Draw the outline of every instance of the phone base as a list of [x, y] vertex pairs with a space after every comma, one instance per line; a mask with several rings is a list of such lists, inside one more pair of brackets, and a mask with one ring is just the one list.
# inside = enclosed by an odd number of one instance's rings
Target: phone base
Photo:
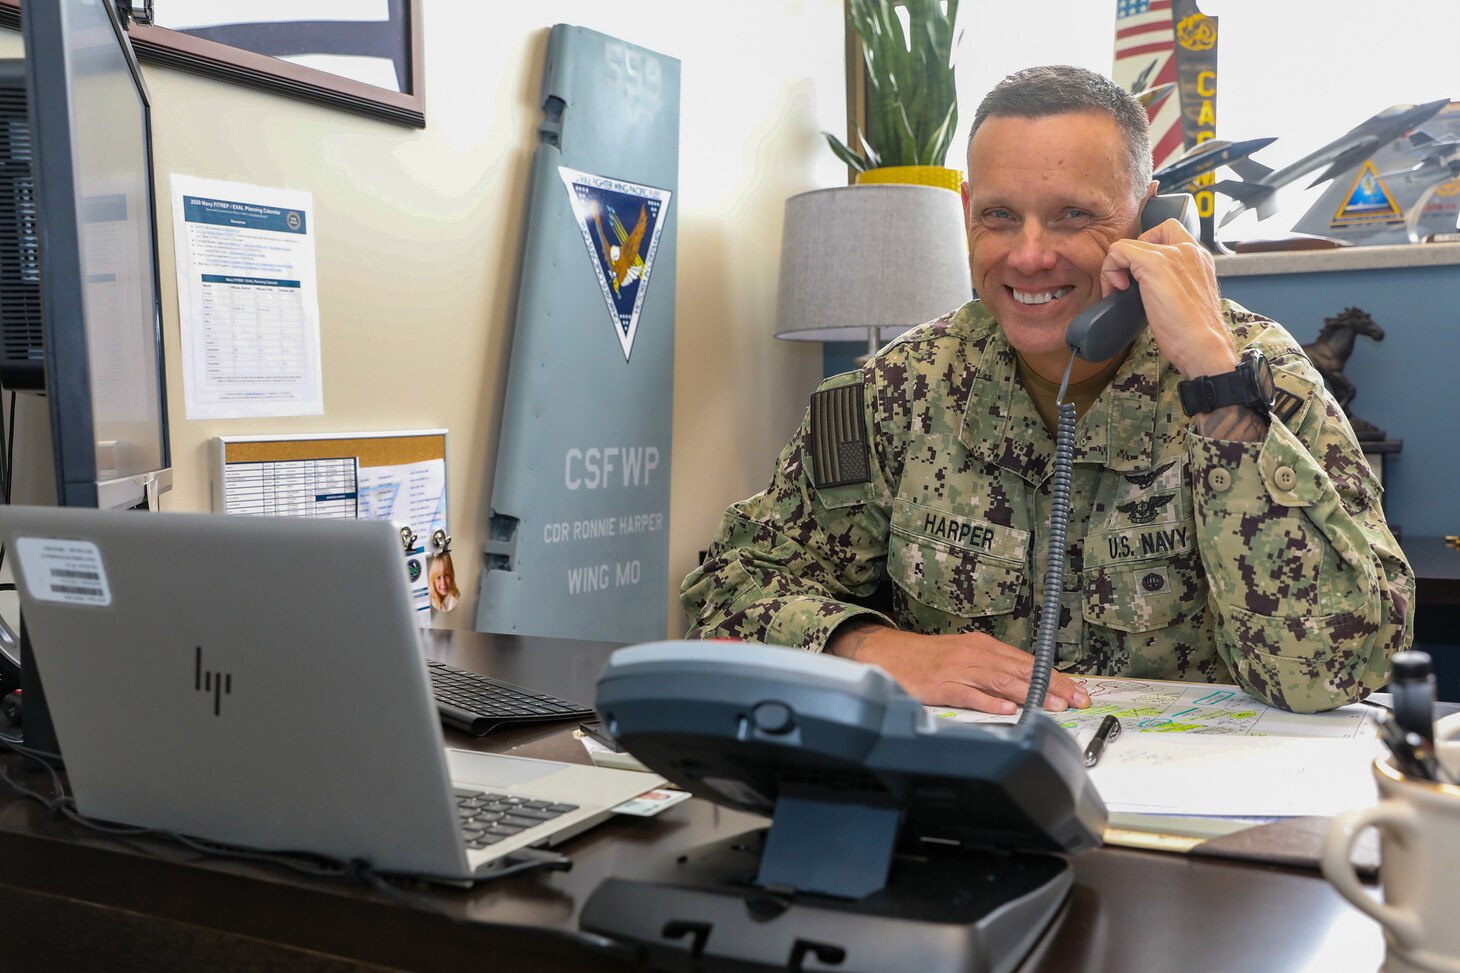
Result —
[[953, 850], [940, 845], [933, 856], [897, 854], [887, 886], [861, 899], [844, 899], [755, 885], [767, 832], [760, 830], [696, 848], [656, 867], [644, 879], [609, 878], [600, 883], [584, 906], [580, 928], [637, 947], [649, 969], [691, 971], [722, 963], [739, 971], [836, 968], [939, 973], [1004, 973], [1015, 970], [1041, 938], [1062, 907], [1073, 881], [1071, 864], [1056, 855]]

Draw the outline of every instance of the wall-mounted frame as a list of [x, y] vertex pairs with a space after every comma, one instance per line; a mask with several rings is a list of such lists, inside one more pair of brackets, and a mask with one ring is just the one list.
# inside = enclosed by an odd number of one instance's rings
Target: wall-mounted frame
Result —
[[[231, 24], [191, 26], [186, 19], [188, 0], [165, 0], [157, 14], [159, 24], [176, 23], [180, 29], [132, 24], [128, 32], [140, 60], [411, 126], [424, 127], [424, 73], [421, 0], [376, 0], [360, 5], [375, 11], [376, 18], [351, 21], [335, 19], [303, 20], [300, 12], [318, 4], [239, 4], [240, 16], [267, 16], [266, 6], [290, 11], [286, 16]], [[283, 57], [304, 57], [323, 65], [333, 58], [386, 61], [399, 91], [320, 67], [289, 61]], [[0, 26], [18, 29], [22, 0], [0, 0]], [[339, 6], [326, 2], [321, 9]]]
[[[866, 73], [862, 42], [852, 25], [851, 12], [851, 0], [844, 0], [844, 10], [843, 27], [844, 31], [846, 80], [845, 90], [848, 121], [844, 139], [847, 146], [857, 145], [858, 129], [865, 131], [867, 126], [867, 96]], [[856, 184], [858, 174], [849, 166], [847, 170], [848, 185]]]

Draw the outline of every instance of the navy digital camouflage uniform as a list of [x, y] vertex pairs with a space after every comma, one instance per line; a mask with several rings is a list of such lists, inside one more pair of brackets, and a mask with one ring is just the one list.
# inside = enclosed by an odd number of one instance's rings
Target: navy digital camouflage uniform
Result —
[[[1164, 359], [1148, 329], [1077, 427], [1066, 580], [1058, 636], [1057, 667], [1068, 673], [1237, 683], [1276, 706], [1313, 712], [1362, 698], [1386, 681], [1389, 654], [1408, 646], [1412, 620], [1413, 573], [1383, 519], [1379, 488], [1345, 417], [1295, 340], [1277, 324], [1224, 300], [1222, 313], [1240, 348], [1261, 348], [1274, 369], [1279, 400], [1265, 440], [1253, 443], [1205, 439], [1179, 406], [1177, 369]], [[1016, 355], [988, 310], [977, 300], [894, 341], [863, 369], [830, 378], [816, 391], [800, 430], [782, 452], [769, 489], [728, 509], [704, 564], [685, 580], [680, 597], [693, 622], [689, 637], [724, 636], [820, 650], [838, 625], [863, 616], [918, 633], [980, 632], [1031, 650], [1040, 616], [1051, 498], [1053, 440], [1018, 380]], [[891, 617], [850, 602], [870, 597], [885, 576], [892, 581]]]

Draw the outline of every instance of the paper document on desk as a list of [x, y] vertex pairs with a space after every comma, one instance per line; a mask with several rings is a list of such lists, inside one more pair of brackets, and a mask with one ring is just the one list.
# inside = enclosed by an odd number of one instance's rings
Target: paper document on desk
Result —
[[1323, 739], [1280, 737], [1186, 736], [1149, 734], [1124, 736], [1109, 744], [1090, 776], [1111, 812], [1252, 817], [1328, 816], [1350, 808], [1374, 803], [1378, 795], [1369, 769], [1373, 759], [1384, 751], [1377, 739]]
[[[1077, 677], [1092, 699], [1090, 708], [1047, 714], [1085, 746], [1106, 714], [1118, 717], [1123, 734], [1106, 747], [1091, 775], [1110, 811], [1137, 814], [1271, 817], [1332, 814], [1377, 799], [1368, 764], [1383, 750], [1376, 737], [1375, 709], [1360, 703], [1317, 714], [1296, 714], [1277, 709], [1232, 685], [1102, 677]], [[927, 707], [935, 716], [960, 722], [1012, 722], [1018, 718], [943, 707]]]
[[[1359, 703], [1318, 714], [1293, 714], [1271, 706], [1234, 685], [1153, 680], [1139, 680], [1098, 676], [1076, 678], [1093, 699], [1089, 708], [1048, 715], [1064, 728], [1080, 736], [1091, 734], [1107, 714], [1119, 718], [1123, 733], [1202, 735], [1286, 736], [1333, 738], [1371, 738], [1376, 736], [1375, 709]], [[945, 707], [928, 707], [934, 715], [959, 722], [1013, 722], [1018, 718]]]

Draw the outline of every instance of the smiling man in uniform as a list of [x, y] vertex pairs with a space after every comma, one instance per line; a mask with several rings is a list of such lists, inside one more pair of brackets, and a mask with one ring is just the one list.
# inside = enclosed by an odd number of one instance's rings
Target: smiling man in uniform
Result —
[[[828, 652], [881, 666], [926, 703], [1011, 713], [1027, 692], [1047, 558], [1056, 391], [1070, 356], [1063, 335], [1078, 312], [1138, 280], [1150, 326], [1110, 362], [1075, 362], [1068, 397], [1078, 412], [1066, 579], [1057, 634], [1057, 668], [1046, 704], [1053, 710], [1090, 705], [1074, 674], [1228, 682], [1289, 710], [1314, 712], [1360, 699], [1386, 681], [1389, 655], [1410, 643], [1413, 575], [1384, 521], [1377, 484], [1344, 416], [1293, 338], [1281, 326], [1220, 298], [1211, 256], [1174, 220], [1140, 232], [1141, 207], [1155, 191], [1145, 110], [1113, 82], [1084, 69], [1056, 66], [1021, 70], [991, 91], [974, 116], [963, 195], [973, 283], [980, 299], [901, 336], [860, 370], [824, 381], [764, 492], [729, 508], [704, 564], [686, 579], [680, 596], [693, 621], [690, 637], [728, 636]], [[890, 580], [891, 604], [881, 612], [862, 604]]]

